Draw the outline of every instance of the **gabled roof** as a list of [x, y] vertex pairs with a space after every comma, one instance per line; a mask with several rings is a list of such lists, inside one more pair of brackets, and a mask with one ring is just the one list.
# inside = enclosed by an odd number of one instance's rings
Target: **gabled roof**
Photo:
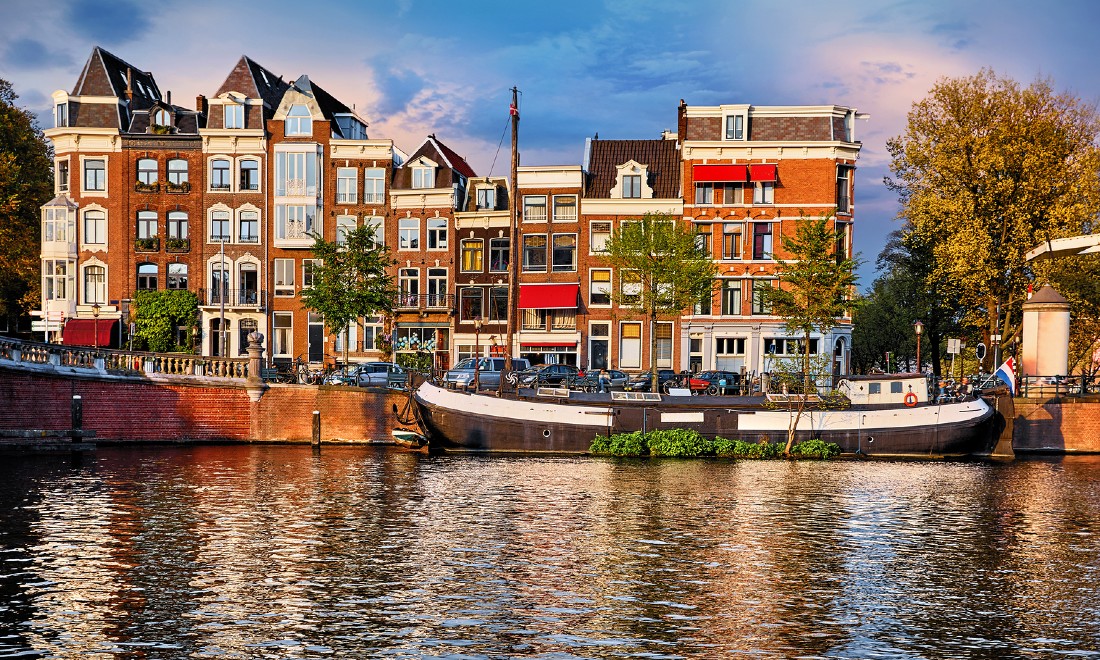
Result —
[[258, 98], [263, 100], [272, 110], [278, 106], [282, 96], [289, 86], [283, 79], [243, 54], [241, 58], [216, 92], [215, 97], [230, 92], [238, 92], [249, 98]]
[[649, 178], [648, 183], [652, 187], [655, 198], [662, 199], [678, 198], [680, 194], [680, 157], [675, 140], [656, 139], [650, 140], [607, 140], [593, 139], [590, 143], [590, 153], [585, 196], [591, 198], [609, 198], [611, 189], [615, 186], [619, 166], [632, 160], [647, 167]]
[[125, 99], [129, 79], [129, 87], [133, 94], [131, 110], [148, 108], [161, 97], [161, 93], [151, 72], [143, 71], [101, 48], [96, 46], [93, 50], [71, 94], [78, 96], [111, 96]]
[[450, 169], [468, 178], [478, 176], [467, 162], [458, 154], [437, 139], [432, 133], [407, 160], [410, 161], [419, 156], [427, 156], [433, 160], [440, 160]]

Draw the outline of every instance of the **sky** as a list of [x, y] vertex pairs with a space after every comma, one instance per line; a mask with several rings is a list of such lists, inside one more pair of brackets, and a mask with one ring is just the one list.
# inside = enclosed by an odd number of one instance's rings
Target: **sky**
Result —
[[908, 111], [942, 78], [970, 76], [986, 67], [1026, 85], [1041, 78], [1091, 104], [1100, 100], [1100, 67], [1096, 66], [1095, 33], [1100, 26], [1100, 1], [1052, 0], [1040, 6], [1019, 0], [784, 1], [780, 0], [575, 0], [460, 3], [442, 0], [325, 0], [242, 3], [208, 0], [164, 2], [157, 0], [0, 0], [0, 77], [12, 83], [22, 105], [39, 114], [43, 128], [52, 126], [50, 94], [59, 89], [71, 90], [94, 46], [99, 46], [152, 75], [177, 105], [193, 106], [197, 94], [212, 96], [243, 54], [290, 81], [304, 74], [367, 119], [370, 138], [389, 138], [409, 153], [431, 132], [466, 158], [478, 174], [507, 175], [509, 142], [506, 132], [511, 87], [520, 88], [520, 152], [523, 165], [580, 165], [586, 136], [617, 139], [657, 138], [664, 129], [676, 130], [676, 108], [681, 98], [691, 105], [838, 105], [852, 107], [871, 116], [857, 126], [856, 138], [864, 143], [856, 172], [855, 237], [861, 287], [869, 287], [876, 274], [874, 262], [889, 233], [897, 228], [898, 198], [882, 182], [890, 174], [886, 140], [904, 133]]

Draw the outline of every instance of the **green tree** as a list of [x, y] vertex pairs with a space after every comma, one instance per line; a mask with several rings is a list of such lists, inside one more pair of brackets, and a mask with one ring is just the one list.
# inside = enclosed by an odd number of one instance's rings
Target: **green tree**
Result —
[[611, 297], [621, 307], [631, 309], [645, 318], [650, 331], [650, 365], [653, 392], [659, 391], [656, 364], [656, 321], [662, 317], [677, 317], [702, 299], [710, 297], [713, 293], [716, 266], [709, 255], [700, 250], [696, 230], [668, 214], [646, 213], [641, 219], [622, 222], [612, 234], [606, 246], [607, 262], [619, 273], [620, 284]]
[[[198, 299], [194, 293], [186, 290], [165, 290], [161, 291], [143, 290], [135, 293], [131, 310], [136, 328], [134, 336], [145, 349], [155, 352], [193, 352], [193, 330], [198, 314]], [[180, 327], [187, 328], [182, 343], [177, 343], [176, 329]]]
[[0, 79], [0, 316], [7, 318], [11, 327], [16, 327], [16, 319], [39, 305], [40, 295], [39, 259], [40, 207], [51, 199], [53, 188], [51, 160], [52, 153], [30, 112], [14, 105], [17, 95], [8, 81]]
[[1100, 153], [1096, 140], [1100, 123], [1095, 107], [1071, 95], [1055, 93], [1047, 80], [1039, 80], [1025, 88], [986, 69], [973, 77], [940, 80], [925, 99], [913, 104], [905, 133], [888, 141], [893, 178], [886, 178], [886, 185], [898, 193], [902, 206], [899, 217], [909, 222], [909, 230], [928, 246], [931, 259], [926, 285], [952, 288], [956, 293], [960, 320], [986, 338], [999, 333], [1009, 343], [1019, 332], [1022, 304], [1030, 274], [1024, 254], [1045, 239], [1084, 233], [1100, 209]]
[[[361, 317], [391, 312], [397, 293], [389, 268], [395, 263], [391, 257], [388, 248], [375, 242], [375, 225], [365, 225], [347, 232], [342, 243], [330, 242], [315, 233], [312, 253], [316, 261], [312, 271], [312, 287], [302, 289], [300, 295], [305, 306], [322, 315], [331, 333], [340, 334]], [[345, 341], [345, 365], [348, 348]]]
[[[791, 260], [778, 260], [779, 286], [760, 290], [760, 294], [774, 315], [784, 319], [787, 333], [802, 335], [801, 375], [803, 382], [803, 394], [808, 396], [812, 393], [810, 336], [815, 330], [825, 335], [836, 325], [839, 318], [854, 307], [853, 296], [856, 281], [855, 260], [837, 252], [836, 234], [829, 214], [818, 218], [799, 217], [794, 237], [785, 237], [783, 245]], [[789, 453], [794, 440], [796, 427], [807, 400], [805, 395], [797, 401], [788, 431], [788, 441], [784, 452]]]

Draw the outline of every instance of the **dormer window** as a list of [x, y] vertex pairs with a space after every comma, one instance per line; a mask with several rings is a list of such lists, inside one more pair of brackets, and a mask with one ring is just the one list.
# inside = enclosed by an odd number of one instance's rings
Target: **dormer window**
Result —
[[227, 102], [224, 106], [224, 128], [229, 129], [244, 129], [244, 106], [234, 102]]
[[169, 112], [163, 109], [158, 109], [154, 115], [154, 122], [155, 126], [168, 127], [171, 125], [171, 120]]
[[746, 116], [743, 114], [733, 114], [725, 116], [725, 140], [745, 140], [745, 130]]
[[653, 198], [654, 192], [648, 181], [649, 175], [648, 166], [631, 160], [616, 167], [616, 181], [610, 192], [610, 198], [628, 199]]
[[496, 203], [496, 192], [495, 188], [477, 188], [477, 210], [490, 210], [495, 209]]
[[622, 198], [641, 198], [641, 175], [627, 175], [623, 177], [623, 181]]
[[68, 105], [67, 103], [60, 103], [55, 106], [55, 127], [65, 127], [69, 126]]
[[417, 189], [427, 189], [435, 187], [435, 168], [422, 166], [412, 168], [412, 188]]
[[285, 135], [290, 136], [312, 136], [312, 120], [310, 112], [307, 106], [300, 104], [291, 106], [285, 121]]

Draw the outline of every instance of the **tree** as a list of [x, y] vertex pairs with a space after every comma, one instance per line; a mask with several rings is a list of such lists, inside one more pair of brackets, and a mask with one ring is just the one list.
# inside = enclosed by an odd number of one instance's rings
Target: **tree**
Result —
[[789, 453], [794, 441], [796, 426], [812, 389], [810, 335], [816, 330], [824, 335], [833, 328], [841, 317], [853, 307], [853, 293], [856, 281], [854, 260], [837, 252], [835, 231], [830, 222], [831, 214], [816, 219], [801, 217], [797, 222], [795, 237], [784, 237], [784, 249], [792, 256], [792, 260], [777, 260], [779, 265], [780, 283], [778, 287], [762, 289], [760, 294], [775, 316], [785, 319], [787, 332], [803, 336], [801, 370], [804, 396], [800, 398], [788, 430], [788, 441], [784, 453]]
[[40, 298], [40, 264], [39, 259], [40, 207], [50, 200], [53, 191], [51, 151], [36, 123], [33, 113], [13, 105], [17, 97], [9, 81], [0, 79], [0, 317], [6, 317], [12, 327], [16, 327], [15, 320], [37, 306]]
[[893, 178], [886, 178], [886, 185], [898, 193], [902, 206], [898, 216], [909, 223], [908, 231], [927, 245], [931, 257], [926, 286], [956, 291], [961, 322], [986, 338], [999, 333], [1007, 344], [1019, 333], [1022, 304], [1030, 274], [1024, 255], [1029, 249], [1049, 238], [1085, 233], [1100, 211], [1100, 154], [1096, 142], [1100, 122], [1095, 107], [1071, 95], [1054, 93], [1049, 82], [1041, 79], [1025, 88], [986, 69], [972, 77], [940, 80], [925, 99], [913, 104], [905, 133], [888, 141]]
[[[193, 330], [198, 314], [198, 299], [194, 293], [186, 290], [142, 290], [135, 293], [131, 309], [134, 319], [136, 331], [134, 336], [145, 349], [156, 352], [191, 352], [193, 348]], [[182, 342], [177, 342], [176, 328], [187, 328]]]
[[700, 250], [696, 230], [668, 214], [647, 212], [641, 219], [622, 222], [606, 244], [607, 261], [620, 275], [620, 287], [611, 294], [615, 303], [645, 316], [650, 332], [650, 367], [653, 392], [659, 391], [656, 363], [656, 321], [661, 317], [677, 317], [701, 300], [712, 295], [717, 269], [711, 257]]
[[[302, 289], [300, 295], [305, 306], [323, 315], [329, 330], [338, 335], [346, 331], [350, 325], [362, 317], [391, 311], [397, 294], [392, 277], [387, 270], [394, 264], [387, 247], [376, 242], [375, 225], [365, 225], [347, 232], [341, 243], [325, 241], [320, 235], [314, 234], [313, 256], [316, 260], [312, 270], [312, 286]], [[348, 346], [345, 341], [345, 365], [347, 361]]]

